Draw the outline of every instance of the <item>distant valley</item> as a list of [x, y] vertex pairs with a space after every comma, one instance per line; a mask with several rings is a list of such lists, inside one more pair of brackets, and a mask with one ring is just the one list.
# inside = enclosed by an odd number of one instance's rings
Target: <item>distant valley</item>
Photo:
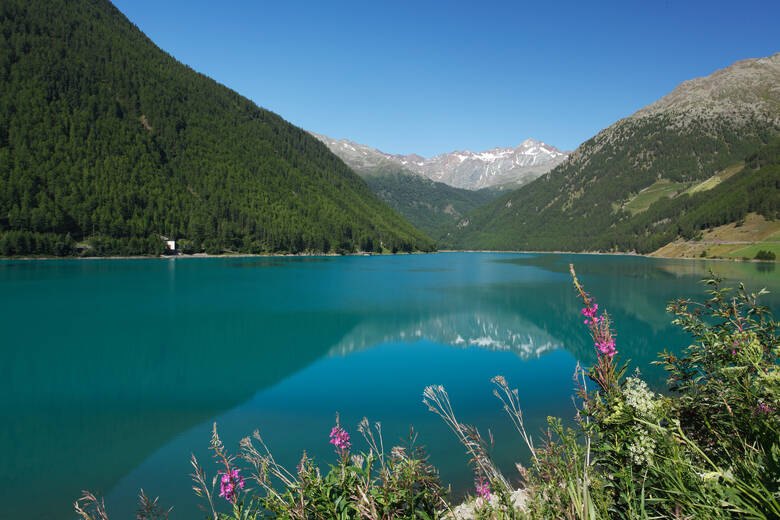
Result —
[[364, 179], [374, 193], [416, 227], [435, 239], [440, 247], [451, 247], [454, 231], [459, 221], [470, 211], [489, 202], [499, 196], [535, 179], [563, 161], [568, 154], [544, 143], [528, 139], [516, 148], [497, 148], [479, 153], [464, 151], [443, 154], [427, 159], [417, 155], [392, 155], [370, 147], [344, 139], [337, 140], [323, 135], [312, 133]]

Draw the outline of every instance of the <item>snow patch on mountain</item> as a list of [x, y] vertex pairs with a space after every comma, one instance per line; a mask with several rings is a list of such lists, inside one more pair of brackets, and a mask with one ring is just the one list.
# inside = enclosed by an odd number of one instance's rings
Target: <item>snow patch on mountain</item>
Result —
[[427, 158], [414, 154], [407, 155], [389, 154], [373, 148], [346, 140], [336, 140], [323, 135], [312, 133], [358, 173], [370, 173], [383, 167], [395, 165], [432, 180], [445, 183], [458, 188], [477, 189], [494, 186], [503, 186], [514, 188], [531, 181], [547, 172], [565, 160], [569, 154], [543, 142], [528, 138], [515, 148], [495, 148], [477, 153], [462, 150]]

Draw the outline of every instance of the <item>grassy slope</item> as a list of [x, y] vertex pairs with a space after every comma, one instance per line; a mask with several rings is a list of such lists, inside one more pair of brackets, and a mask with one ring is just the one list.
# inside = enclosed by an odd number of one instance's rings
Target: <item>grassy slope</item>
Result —
[[650, 205], [663, 197], [671, 198], [687, 187], [687, 183], [672, 182], [666, 179], [660, 179], [648, 187], [642, 190], [628, 202], [623, 205], [623, 209], [632, 213], [632, 215], [646, 210], [650, 207]]
[[742, 170], [744, 166], [744, 162], [740, 162], [725, 169], [717, 173], [708, 179], [698, 184], [691, 187], [684, 192], [690, 195], [702, 191], [706, 191], [714, 188], [719, 184]]
[[653, 252], [649, 256], [673, 258], [700, 258], [704, 252], [706, 257], [713, 258], [754, 258], [759, 249], [773, 251], [780, 259], [780, 221], [776, 220], [769, 221], [762, 216], [754, 213], [749, 213], [741, 224], [732, 223], [706, 230], [700, 240], [677, 240]]
[[681, 194], [693, 195], [693, 194], [710, 190], [714, 188], [724, 181], [742, 170], [744, 166], [744, 162], [740, 162], [722, 170], [702, 182], [697, 183], [693, 183], [672, 182], [666, 179], [660, 179], [648, 187], [642, 190], [622, 206], [622, 209], [628, 211], [633, 215], [645, 211], [654, 203], [660, 200], [664, 197], [669, 198], [673, 198]]

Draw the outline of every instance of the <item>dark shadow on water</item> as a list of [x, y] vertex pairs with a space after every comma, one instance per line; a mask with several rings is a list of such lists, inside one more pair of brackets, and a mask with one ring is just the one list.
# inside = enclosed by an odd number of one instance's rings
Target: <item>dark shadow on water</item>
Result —
[[[146, 323], [144, 335], [132, 334], [133, 341], [124, 341], [106, 328], [90, 331], [94, 335], [111, 339], [102, 342], [86, 335], [78, 344], [63, 349], [38, 349], [51, 365], [45, 370], [37, 359], [14, 356], [3, 366], [0, 403], [1, 416], [14, 419], [0, 428], [0, 444], [15, 447], [0, 457], [0, 475], [17, 475], [0, 490], [6, 509], [34, 502], [44, 488], [48, 497], [35, 516], [26, 510], [24, 518], [52, 518], [62, 514], [83, 488], [106, 493], [116, 485], [118, 479], [175, 436], [250, 398], [259, 389], [270, 387], [327, 354], [327, 344], [334, 343], [357, 323], [353, 315], [318, 313], [314, 315], [275, 315], [262, 320], [250, 314], [210, 317], [205, 315], [167, 324]], [[167, 326], [179, 332], [177, 340], [166, 340]], [[301, 329], [302, 320], [309, 326]]]

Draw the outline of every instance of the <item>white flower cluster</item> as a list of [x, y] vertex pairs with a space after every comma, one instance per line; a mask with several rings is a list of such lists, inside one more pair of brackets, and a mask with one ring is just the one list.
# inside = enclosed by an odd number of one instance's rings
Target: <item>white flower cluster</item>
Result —
[[626, 404], [635, 410], [635, 416], [648, 420], [654, 420], [656, 417], [656, 405], [654, 401], [655, 394], [649, 390], [646, 383], [641, 379], [634, 377], [628, 377], [623, 391]]
[[[657, 404], [655, 400], [655, 394], [649, 390], [646, 383], [638, 377], [628, 377], [623, 391], [626, 405], [632, 408], [635, 417], [649, 421], [655, 421], [657, 417]], [[632, 429], [632, 441], [628, 448], [631, 460], [637, 465], [650, 464], [656, 444], [646, 427], [641, 424], [635, 424]]]
[[632, 433], [632, 442], [628, 449], [631, 459], [635, 464], [640, 465], [649, 464], [651, 461], [652, 454], [656, 446], [655, 442], [649, 435], [645, 428], [638, 426], [634, 426]]

